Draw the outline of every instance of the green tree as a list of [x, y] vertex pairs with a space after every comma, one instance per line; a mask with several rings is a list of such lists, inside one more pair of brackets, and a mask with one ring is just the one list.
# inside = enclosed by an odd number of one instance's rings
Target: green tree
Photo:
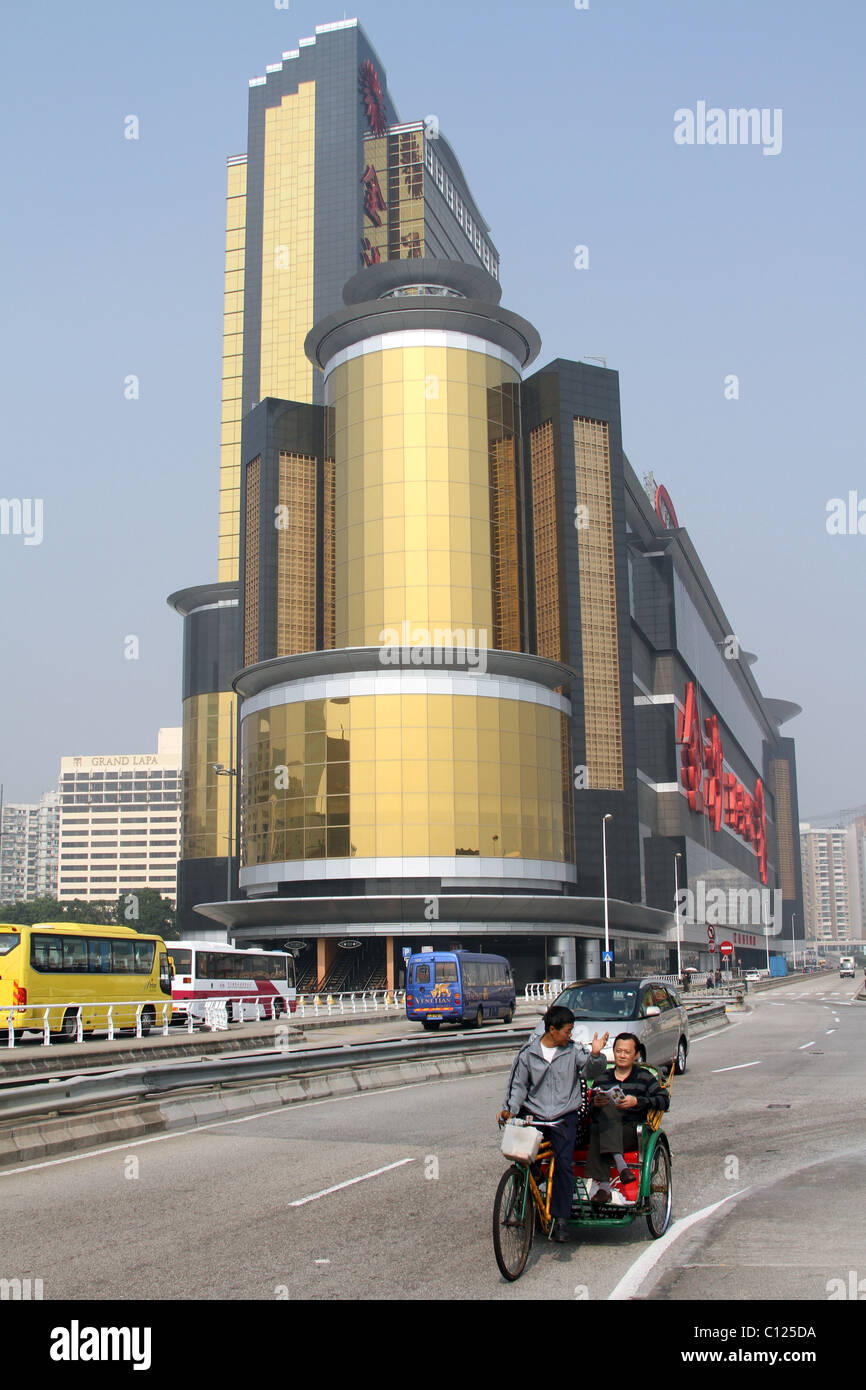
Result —
[[155, 890], [147, 888], [130, 888], [122, 893], [111, 910], [111, 919], [116, 923], [146, 934], [160, 935], [167, 940], [177, 940], [181, 937], [176, 921], [176, 913], [172, 904]]
[[109, 904], [94, 903], [76, 899], [70, 902], [62, 902], [47, 896], [28, 901], [11, 904], [0, 904], [0, 919], [11, 924], [30, 924], [42, 922], [60, 922], [65, 921], [101, 925], [111, 924], [114, 920], [113, 907]]

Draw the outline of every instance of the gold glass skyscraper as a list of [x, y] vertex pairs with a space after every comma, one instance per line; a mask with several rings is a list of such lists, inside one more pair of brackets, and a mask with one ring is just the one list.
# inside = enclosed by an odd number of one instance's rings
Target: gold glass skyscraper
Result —
[[[184, 814], [178, 893], [180, 915], [190, 930], [200, 924], [192, 905], [216, 894], [233, 831], [228, 822], [229, 786], [215, 766], [226, 765], [239, 705], [230, 681], [239, 666], [259, 660], [258, 521], [250, 528], [256, 495], [255, 470], [248, 472], [249, 499], [241, 515], [241, 441], [244, 416], [269, 397], [310, 405], [322, 403], [322, 380], [304, 351], [304, 340], [315, 320], [339, 307], [344, 283], [363, 265], [433, 254], [481, 265], [498, 275], [498, 255], [446, 139], [420, 122], [400, 125], [380, 60], [355, 19], [322, 26], [251, 83], [247, 152], [228, 159], [226, 220], [222, 408], [220, 452], [218, 582], [178, 592], [169, 600], [186, 619], [184, 698]], [[347, 606], [333, 589], [347, 574], [313, 557], [334, 544], [334, 529], [321, 524], [322, 490], [329, 515], [339, 510], [327, 464], [303, 452], [284, 450], [280, 491], [286, 515], [280, 528], [275, 629], [269, 651], [287, 654], [337, 643], [336, 611]], [[327, 589], [327, 612], [316, 617], [316, 583]], [[244, 613], [238, 614], [239, 582], [244, 591]]]

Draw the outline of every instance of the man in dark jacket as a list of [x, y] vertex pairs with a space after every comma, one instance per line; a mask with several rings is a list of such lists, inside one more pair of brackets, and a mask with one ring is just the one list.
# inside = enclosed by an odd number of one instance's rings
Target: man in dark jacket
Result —
[[530, 1115], [545, 1123], [545, 1135], [550, 1138], [555, 1158], [550, 1210], [554, 1220], [553, 1240], [563, 1243], [568, 1239], [568, 1220], [571, 1210], [574, 1186], [572, 1160], [578, 1121], [586, 1103], [586, 1078], [600, 1077], [606, 1073], [605, 1058], [601, 1055], [609, 1035], [594, 1036], [590, 1047], [573, 1043], [571, 1037], [575, 1017], [568, 1008], [554, 1005], [544, 1015], [542, 1036], [534, 1036], [516, 1057], [507, 1083], [505, 1105], [499, 1116], [501, 1123], [514, 1115]]
[[670, 1097], [652, 1073], [638, 1064], [640, 1041], [633, 1033], [620, 1033], [614, 1041], [614, 1066], [593, 1083], [592, 1123], [586, 1170], [587, 1174], [596, 1180], [598, 1187], [591, 1200], [598, 1204], [611, 1202], [610, 1163], [612, 1158], [623, 1184], [635, 1181], [636, 1175], [625, 1163], [624, 1152], [638, 1147], [637, 1124], [643, 1122], [650, 1110], [668, 1110]]

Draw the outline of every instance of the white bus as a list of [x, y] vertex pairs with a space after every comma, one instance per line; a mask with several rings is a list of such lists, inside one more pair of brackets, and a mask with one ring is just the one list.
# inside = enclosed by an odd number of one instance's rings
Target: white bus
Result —
[[266, 1017], [276, 1018], [296, 1011], [297, 1004], [293, 957], [284, 952], [243, 949], [221, 942], [187, 940], [167, 942], [167, 949], [174, 968], [172, 983], [173, 1018], [204, 1020], [206, 1002], [226, 998], [229, 1020], [257, 1017], [256, 1005], [261, 1003]]

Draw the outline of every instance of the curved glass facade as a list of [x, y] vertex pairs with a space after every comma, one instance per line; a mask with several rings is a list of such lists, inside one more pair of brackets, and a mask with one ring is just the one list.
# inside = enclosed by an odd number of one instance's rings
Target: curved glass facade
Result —
[[344, 647], [379, 645], [405, 621], [431, 633], [436, 645], [461, 645], [467, 638], [446, 635], [473, 633], [476, 645], [523, 651], [523, 549], [520, 531], [521, 493], [519, 375], [502, 354], [429, 343], [432, 334], [417, 333], [418, 344], [362, 351], [335, 365], [326, 379], [332, 437], [326, 452], [334, 459], [334, 646]]
[[295, 701], [245, 715], [242, 726], [241, 867], [325, 858], [500, 858], [574, 862], [567, 716], [547, 703], [467, 694], [375, 694]]
[[184, 701], [183, 736], [183, 799], [181, 859], [225, 858], [227, 854], [229, 778], [214, 771], [214, 764], [229, 765], [231, 740], [230, 731], [237, 701], [233, 691], [219, 691], [190, 697]]

